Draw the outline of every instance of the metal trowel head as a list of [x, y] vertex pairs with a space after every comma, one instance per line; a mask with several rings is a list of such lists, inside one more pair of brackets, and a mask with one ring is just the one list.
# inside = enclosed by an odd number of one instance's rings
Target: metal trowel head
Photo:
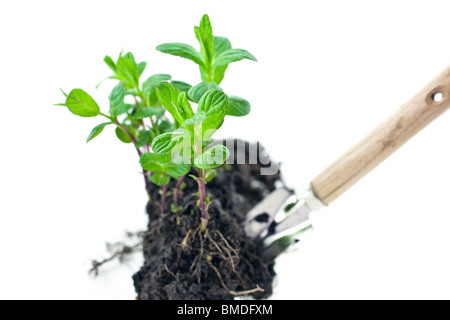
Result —
[[308, 187], [298, 197], [291, 191], [285, 188], [277, 189], [264, 198], [264, 199], [248, 212], [244, 227], [247, 236], [253, 238], [261, 245], [262, 255], [265, 260], [270, 260], [275, 258], [293, 244], [299, 241], [302, 235], [307, 231], [312, 229], [311, 223], [309, 217], [311, 210], [315, 210], [324, 204], [314, 202], [312, 189]]

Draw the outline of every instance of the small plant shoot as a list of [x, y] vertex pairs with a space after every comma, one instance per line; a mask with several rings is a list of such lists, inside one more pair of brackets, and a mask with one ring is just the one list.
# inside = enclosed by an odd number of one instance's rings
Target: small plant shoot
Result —
[[[180, 198], [183, 194], [184, 178], [189, 177], [195, 180], [198, 186], [198, 208], [200, 212], [199, 229], [206, 233], [209, 219], [208, 208], [210, 204], [207, 192], [207, 183], [216, 176], [216, 171], [230, 156], [229, 150], [223, 145], [214, 143], [214, 133], [225, 124], [227, 116], [243, 117], [250, 112], [250, 105], [248, 101], [240, 97], [228, 95], [220, 86], [229, 64], [245, 59], [255, 61], [255, 57], [246, 50], [234, 48], [226, 37], [214, 36], [208, 15], [203, 15], [199, 25], [194, 27], [194, 35], [198, 42], [197, 49], [188, 44], [175, 42], [162, 44], [156, 47], [158, 51], [187, 59], [199, 66], [199, 83], [192, 85], [172, 78], [170, 74], [155, 74], [145, 77], [146, 62], [137, 62], [133, 54], [120, 52], [116, 60], [107, 55], [103, 60], [112, 73], [104, 80], [113, 80], [117, 82], [109, 95], [109, 106], [99, 106], [91, 95], [82, 89], [73, 89], [68, 93], [62, 92], [66, 100], [58, 105], [67, 107], [70, 112], [81, 117], [97, 117], [102, 118], [87, 136], [86, 141], [89, 142], [97, 137], [108, 127], [113, 127], [115, 135], [120, 142], [132, 145], [138, 154], [147, 192], [151, 201], [159, 201], [161, 214], [169, 212], [177, 215], [177, 220], [183, 209], [180, 205]], [[159, 188], [161, 199], [152, 199], [151, 192], [152, 188]], [[171, 180], [175, 186], [172, 190], [167, 190]]]

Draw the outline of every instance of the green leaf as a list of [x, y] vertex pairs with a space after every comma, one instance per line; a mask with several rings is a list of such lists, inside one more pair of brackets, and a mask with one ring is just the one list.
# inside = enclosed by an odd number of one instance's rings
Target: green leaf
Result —
[[250, 104], [248, 101], [242, 98], [235, 96], [229, 96], [228, 103], [228, 110], [227, 115], [240, 117], [249, 114], [251, 109]]
[[160, 82], [162, 81], [166, 81], [171, 80], [171, 76], [167, 74], [155, 74], [151, 76], [142, 84], [142, 89], [144, 101], [144, 104], [148, 106], [154, 106], [158, 104], [158, 100], [155, 89], [155, 85]]
[[153, 116], [161, 116], [164, 111], [165, 110], [160, 107], [155, 106], [151, 107], [142, 107], [134, 114], [134, 118], [139, 120], [142, 119]]
[[200, 51], [202, 55], [205, 62], [206, 66], [210, 65], [213, 59], [213, 34], [212, 29], [208, 15], [205, 14], [201, 19], [199, 27], [194, 27], [194, 31], [197, 38], [199, 42], [201, 50]]
[[[232, 48], [230, 41], [227, 38], [223, 37], [219, 37], [215, 36], [213, 39], [214, 55], [215, 60], [219, 55], [228, 50]], [[220, 84], [224, 77], [226, 69], [227, 69], [228, 65], [222, 65], [224, 66], [219, 66], [213, 67], [212, 72], [212, 81], [217, 84]]]
[[238, 61], [244, 59], [248, 59], [253, 61], [257, 61], [257, 60], [252, 54], [245, 50], [241, 49], [228, 49], [216, 57], [215, 58], [214, 63], [214, 67], [218, 67], [229, 64], [229, 63]]
[[143, 130], [139, 132], [137, 139], [136, 147], [140, 148], [141, 147], [148, 143], [151, 143], [152, 134], [151, 131], [145, 130]]
[[103, 131], [104, 127], [110, 124], [112, 124], [112, 122], [107, 122], [105, 123], [99, 124], [99, 125], [93, 128], [93, 129], [87, 138], [86, 142], [88, 142], [93, 139], [97, 136]]
[[205, 179], [208, 183], [210, 181], [216, 176], [217, 172], [215, 169], [208, 169], [205, 173]]
[[181, 176], [185, 175], [190, 172], [191, 166], [190, 164], [181, 164], [177, 165], [172, 165], [166, 169], [166, 173], [172, 177], [176, 179], [180, 177]]
[[117, 71], [116, 65], [113, 60], [110, 56], [105, 56], [104, 59], [104, 61], [107, 65], [112, 71], [116, 72], [116, 69]]
[[212, 108], [214, 113], [215, 112], [222, 109], [226, 109], [228, 102], [228, 98], [226, 94], [222, 91], [218, 89], [212, 89], [203, 94], [198, 104], [198, 107], [197, 112], [201, 111], [206, 112], [207, 116]]
[[163, 173], [157, 172], [158, 173], [154, 173], [151, 178], [152, 182], [159, 186], [167, 185], [170, 181], [170, 176], [167, 175]]
[[198, 103], [201, 98], [205, 93], [207, 91], [211, 89], [219, 89], [219, 88], [215, 83], [204, 81], [201, 82], [195, 86], [190, 88], [188, 92], [188, 95], [191, 100], [197, 103]]
[[119, 83], [119, 84], [115, 86], [109, 96], [110, 104], [110, 112], [113, 117], [116, 117], [123, 114], [127, 112], [129, 108], [129, 105], [125, 104], [124, 99], [126, 94], [126, 90], [125, 86], [121, 83]]
[[175, 80], [171, 81], [171, 85], [172, 84], [182, 91], [187, 92], [192, 86], [189, 84], [185, 82], [181, 81], [180, 81]]
[[173, 131], [176, 129], [173, 123], [167, 120], [162, 120], [159, 125], [158, 128], [160, 133], [172, 132]]
[[183, 91], [184, 92], [180, 92], [177, 99], [177, 103], [179, 107], [183, 110], [183, 116], [185, 119], [190, 118], [194, 115], [193, 111], [189, 102], [187, 98], [187, 93]]
[[79, 116], [86, 117], [93, 117], [99, 115], [100, 111], [99, 107], [92, 97], [84, 91], [80, 89], [73, 89], [67, 96], [65, 104], [72, 113]]
[[203, 122], [206, 118], [206, 113], [203, 111], [198, 111], [193, 117], [184, 121], [181, 125], [181, 127], [185, 129], [192, 134], [194, 134], [195, 124], [196, 123]]
[[201, 56], [199, 52], [197, 51], [191, 46], [187, 44], [181, 43], [166, 43], [160, 45], [156, 47], [156, 51], [157, 50], [164, 53], [170, 54], [191, 60], [192, 61], [201, 66], [205, 65], [204, 64], [204, 63]]
[[116, 127], [115, 133], [116, 133], [117, 138], [121, 141], [125, 143], [131, 143], [132, 141], [131, 139], [126, 132], [121, 129], [120, 127]]
[[160, 154], [165, 154], [170, 153], [170, 152], [177, 143], [177, 141], [176, 140], [172, 140], [172, 133], [163, 133], [155, 138], [152, 142], [152, 148], [153, 152]]
[[[182, 93], [178, 88], [171, 84], [166, 82], [161, 82], [156, 85], [156, 91], [158, 98], [160, 102], [163, 106], [174, 118], [177, 122], [181, 124], [193, 114], [192, 110], [185, 96], [184, 92]], [[178, 98], [181, 93], [181, 99]]]
[[215, 36], [214, 35], [213, 40], [214, 56], [216, 57], [223, 53], [223, 52], [228, 50], [232, 48], [232, 46], [230, 42], [227, 38], [223, 37]]
[[141, 62], [136, 65], [137, 67], [137, 71], [139, 75], [140, 76], [141, 76], [146, 67], [147, 63], [145, 62]]
[[171, 152], [174, 147], [181, 143], [190, 142], [190, 134], [186, 130], [180, 129], [179, 130], [172, 132], [162, 134], [158, 136], [153, 140], [152, 145], [152, 149], [155, 153], [162, 154], [166, 154]]
[[151, 172], [161, 172], [164, 170], [165, 164], [169, 163], [170, 161], [170, 155], [162, 155], [149, 152], [141, 155], [140, 159], [140, 163], [143, 169], [144, 169]]
[[68, 95], [60, 88], [60, 90], [67, 99], [67, 97]]
[[134, 55], [130, 52], [129, 52], [125, 54], [124, 57], [133, 62], [134, 63], [135, 63], [135, 59]]
[[213, 67], [212, 77], [211, 77], [213, 82], [217, 84], [220, 84], [224, 77], [226, 71], [228, 67], [227, 63], [226, 65], [221, 66], [217, 67]]
[[201, 169], [208, 169], [215, 168], [223, 164], [227, 160], [230, 155], [229, 150], [225, 146], [221, 145], [216, 145], [204, 151], [203, 154], [197, 156], [194, 161], [195, 166]]
[[129, 53], [123, 57], [119, 57], [117, 64], [117, 69], [116, 73], [119, 78], [125, 85], [129, 89], [137, 88], [139, 85], [139, 75], [138, 71], [137, 66], [134, 60], [134, 57], [132, 57], [131, 53]]

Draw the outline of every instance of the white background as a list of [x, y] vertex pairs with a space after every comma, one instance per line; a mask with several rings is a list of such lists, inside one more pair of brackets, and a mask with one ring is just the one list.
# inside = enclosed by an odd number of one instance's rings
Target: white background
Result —
[[[174, 78], [192, 83], [200, 81], [197, 69], [193, 62], [154, 51], [155, 46], [164, 42], [183, 42], [196, 45], [193, 29], [204, 13], [209, 13], [215, 34], [228, 37], [235, 48], [245, 48], [258, 58], [258, 62], [243, 61], [230, 65], [222, 86], [226, 92], [245, 97], [253, 104], [250, 117], [228, 119], [218, 135], [261, 141], [274, 158], [283, 162], [283, 174], [288, 184], [299, 189], [375, 125], [412, 96], [450, 62], [449, 17], [450, 3], [446, 1], [257, 1], [3, 1], [0, 5], [0, 103], [2, 112], [0, 174], [0, 299], [131, 299], [135, 296], [131, 276], [141, 263], [138, 257], [127, 265], [110, 267], [96, 281], [87, 275], [90, 259], [105, 256], [104, 243], [121, 239], [125, 230], [136, 231], [146, 227], [144, 209], [146, 198], [135, 152], [130, 145], [120, 143], [108, 127], [103, 134], [87, 145], [84, 140], [92, 128], [103, 120], [80, 118], [53, 104], [64, 100], [59, 90], [80, 87], [92, 94], [106, 112], [108, 107], [107, 96], [114, 82], [105, 82], [97, 91], [94, 86], [111, 72], [101, 61], [106, 54], [116, 57], [122, 48], [133, 51], [138, 61], [149, 61], [144, 77], [156, 73], [171, 73]], [[450, 167], [450, 116], [447, 112], [329, 207], [313, 215], [315, 234], [298, 250], [281, 257], [278, 266], [279, 277], [274, 299], [450, 299]]]

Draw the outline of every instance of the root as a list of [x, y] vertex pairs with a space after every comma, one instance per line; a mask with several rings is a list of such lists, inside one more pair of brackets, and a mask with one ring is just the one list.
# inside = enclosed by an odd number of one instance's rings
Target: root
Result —
[[[195, 267], [193, 266], [197, 266], [195, 270], [193, 271], [193, 275], [194, 275], [198, 272], [199, 268], [199, 266], [198, 264], [200, 260], [203, 255], [204, 246], [202, 234], [200, 233], [198, 233], [199, 228], [197, 228], [194, 234], [194, 237], [197, 233], [199, 234], [200, 244], [200, 252], [195, 258], [193, 262], [190, 267], [190, 271], [191, 270]], [[200, 284], [200, 274], [198, 280]]]
[[177, 282], [179, 282], [178, 276], [176, 275], [171, 271], [170, 270], [167, 265], [168, 264], [164, 264], [165, 269], [170, 275], [174, 277]]
[[264, 292], [264, 289], [263, 289], [257, 285], [256, 288], [248, 290], [239, 291], [235, 291], [231, 290], [228, 288], [223, 280], [221, 275], [218, 269], [206, 258], [205, 259], [205, 260], [208, 264], [215, 272], [223, 288], [231, 295], [235, 296], [246, 295], [251, 294], [257, 292]]
[[142, 250], [143, 244], [142, 239], [156, 231], [156, 226], [150, 230], [146, 232], [141, 231], [137, 232], [126, 232], [125, 234], [126, 238], [130, 239], [137, 238], [134, 244], [129, 245], [124, 242], [108, 243], [106, 245], [107, 250], [111, 255], [107, 258], [100, 261], [94, 260], [91, 261], [92, 266], [90, 270], [89, 269], [89, 274], [93, 274], [94, 276], [98, 276], [100, 272], [100, 267], [116, 259], [121, 263], [125, 261], [127, 257], [138, 251]]
[[219, 253], [219, 255], [223, 260], [228, 262], [231, 266], [232, 271], [235, 272], [235, 266], [239, 263], [240, 259], [237, 250], [232, 247], [225, 238], [220, 231], [216, 230], [215, 233], [217, 233], [220, 237], [222, 241], [219, 244], [213, 239], [208, 231], [205, 234], [205, 238], [206, 236], [210, 242], [214, 245]]
[[183, 250], [187, 248], [189, 248], [189, 238], [190, 234], [194, 231], [191, 229], [189, 229], [186, 235], [183, 240], [179, 245], [179, 247]]
[[217, 232], [221, 238], [225, 246], [224, 250], [226, 251], [229, 257], [230, 261], [232, 265], [232, 270], [235, 271], [235, 270], [234, 266], [238, 264], [240, 261], [239, 255], [236, 249], [233, 248], [228, 242], [225, 238], [220, 231], [217, 230]]
[[121, 243], [111, 244], [107, 244], [108, 251], [113, 254], [109, 257], [100, 261], [94, 260], [92, 262], [92, 267], [89, 271], [90, 274], [94, 274], [94, 276], [99, 276], [99, 268], [105, 264], [116, 259], [117, 258], [122, 264], [128, 256], [137, 251], [141, 249], [142, 243], [140, 242], [132, 246], [128, 246]]

